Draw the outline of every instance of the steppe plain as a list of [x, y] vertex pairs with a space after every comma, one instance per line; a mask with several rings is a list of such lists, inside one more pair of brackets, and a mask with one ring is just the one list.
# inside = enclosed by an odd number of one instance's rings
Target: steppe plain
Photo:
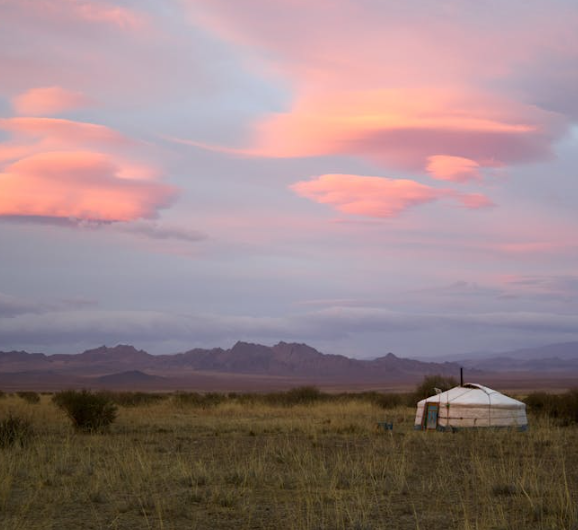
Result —
[[[352, 396], [305, 405], [286, 406], [240, 399], [234, 395], [213, 406], [202, 407], [184, 404], [169, 395], [150, 404], [119, 408], [117, 421], [103, 434], [75, 433], [68, 419], [46, 393], [37, 404], [31, 404], [12, 394], [0, 399], [0, 416], [10, 413], [29, 419], [34, 433], [25, 445], [0, 449], [0, 528], [9, 530], [138, 529], [271, 529], [310, 530], [445, 529], [484, 530], [545, 529], [575, 530], [578, 526], [578, 427], [559, 425], [547, 417], [530, 416], [530, 430], [526, 433], [499, 431], [428, 433], [413, 431], [414, 409], [405, 405], [385, 409], [367, 400]], [[377, 421], [393, 421], [393, 432], [377, 430]]]

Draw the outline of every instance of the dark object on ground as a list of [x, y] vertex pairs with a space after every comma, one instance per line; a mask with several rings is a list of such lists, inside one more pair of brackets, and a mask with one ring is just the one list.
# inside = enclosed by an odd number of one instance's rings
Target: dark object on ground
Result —
[[53, 398], [53, 402], [66, 413], [77, 430], [87, 432], [98, 432], [107, 428], [115, 421], [117, 413], [117, 407], [107, 394], [101, 393], [94, 393], [87, 390], [78, 391], [72, 390], [56, 393]]
[[30, 422], [26, 419], [9, 413], [8, 416], [0, 421], [0, 448], [7, 448], [19, 445], [22, 447], [26, 446], [32, 437], [32, 430]]
[[24, 391], [22, 392], [17, 392], [18, 397], [19, 397], [25, 401], [30, 404], [38, 404], [40, 401], [40, 396], [37, 392], [31, 391]]

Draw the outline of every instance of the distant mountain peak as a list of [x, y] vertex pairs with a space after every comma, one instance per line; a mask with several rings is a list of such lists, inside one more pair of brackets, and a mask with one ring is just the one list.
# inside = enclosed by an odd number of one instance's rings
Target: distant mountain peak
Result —
[[244, 351], [253, 350], [258, 350], [262, 351], [269, 350], [272, 349], [266, 346], [254, 343], [247, 342], [241, 341], [237, 341], [230, 351], [235, 353]]
[[256, 346], [258, 347], [262, 347], [262, 345], [245, 341], [242, 341], [240, 340], [236, 342], [231, 349], [239, 348], [243, 347], [252, 347]]
[[113, 347], [109, 347], [105, 345], [100, 346], [96, 348], [86, 350], [80, 355], [89, 354], [97, 354], [95, 355], [103, 354], [118, 353], [122, 354], [135, 353], [140, 354], [147, 353], [143, 350], [137, 350], [134, 346], [126, 344], [119, 344]]
[[282, 346], [301, 347], [305, 347], [311, 349], [315, 349], [305, 343], [290, 342], [282, 341], [281, 341], [272, 347], [274, 348], [277, 346]]
[[274, 351], [283, 352], [290, 351], [288, 352], [299, 351], [304, 351], [310, 353], [314, 353], [324, 355], [314, 348], [304, 343], [297, 343], [293, 342], [289, 343], [284, 341], [283, 340], [270, 348]]

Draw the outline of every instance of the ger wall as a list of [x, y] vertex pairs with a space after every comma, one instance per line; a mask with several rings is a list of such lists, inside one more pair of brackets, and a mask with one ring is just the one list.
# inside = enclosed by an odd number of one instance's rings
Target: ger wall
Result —
[[[458, 428], [485, 427], [521, 427], [527, 425], [527, 419], [525, 407], [504, 407], [483, 405], [483, 406], [462, 405], [454, 403], [447, 408], [445, 404], [441, 403], [438, 415], [438, 426], [445, 428], [453, 427]], [[418, 405], [416, 413], [415, 424], [416, 429], [421, 427], [424, 411], [424, 405]]]

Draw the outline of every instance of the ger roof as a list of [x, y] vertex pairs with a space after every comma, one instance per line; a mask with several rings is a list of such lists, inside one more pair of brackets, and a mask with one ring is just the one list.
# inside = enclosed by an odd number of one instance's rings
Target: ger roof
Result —
[[455, 387], [447, 391], [422, 400], [417, 405], [422, 405], [428, 402], [436, 402], [451, 403], [467, 405], [490, 405], [500, 407], [516, 407], [525, 406], [525, 404], [519, 401], [504, 395], [497, 391], [478, 384], [468, 383], [461, 386]]

